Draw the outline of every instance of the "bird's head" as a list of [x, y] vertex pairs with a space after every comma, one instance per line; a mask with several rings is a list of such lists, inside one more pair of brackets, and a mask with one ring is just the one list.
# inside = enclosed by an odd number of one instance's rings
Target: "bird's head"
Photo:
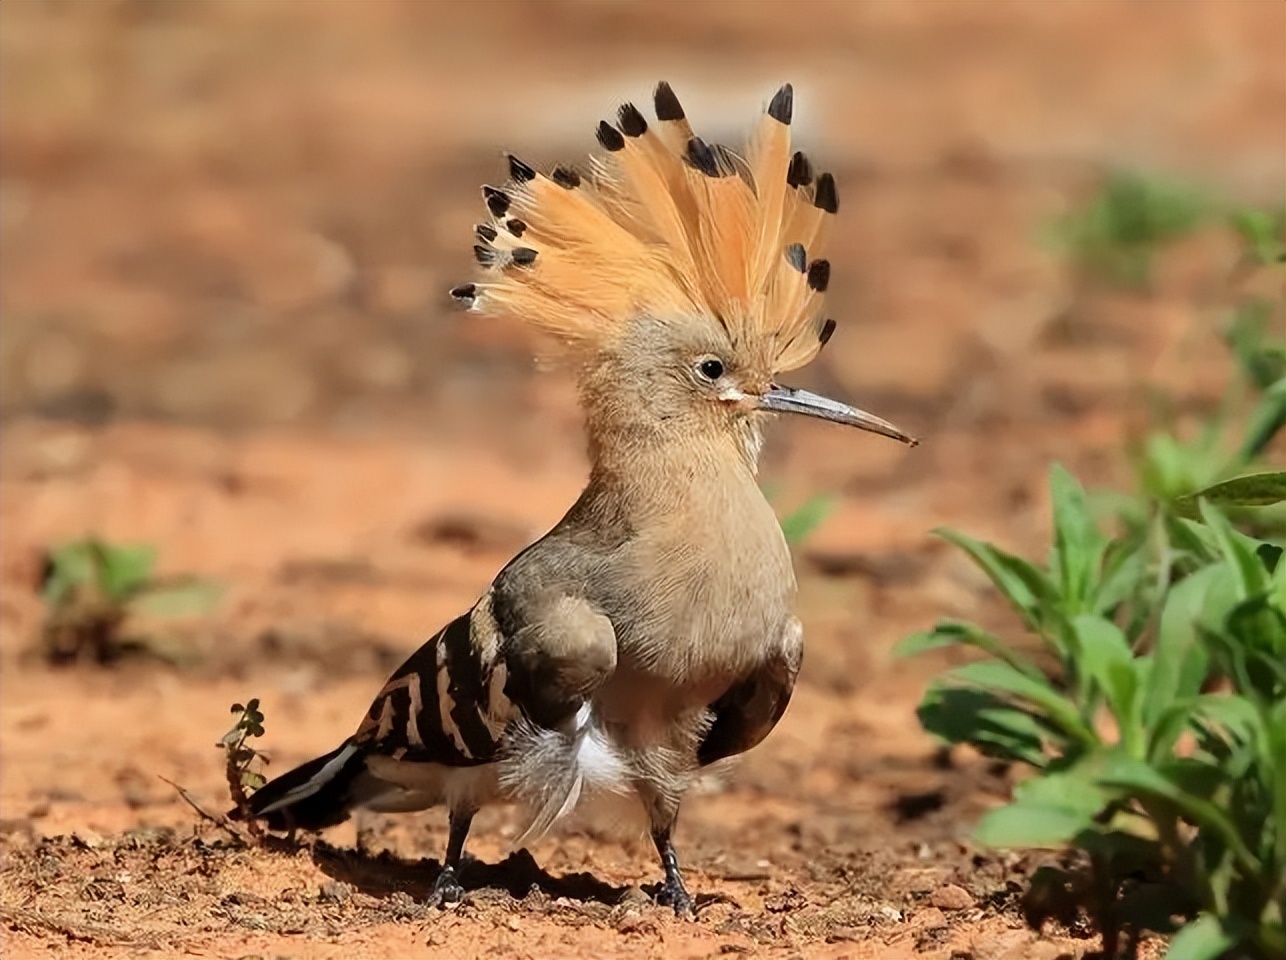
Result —
[[668, 83], [655, 90], [655, 124], [628, 102], [618, 110], [616, 125], [601, 122], [596, 135], [604, 151], [579, 170], [558, 166], [546, 176], [511, 155], [507, 184], [483, 189], [490, 219], [476, 228], [475, 256], [487, 272], [481, 281], [454, 288], [452, 295], [473, 309], [511, 313], [548, 331], [564, 342], [577, 362], [591, 430], [622, 429], [661, 437], [697, 437], [711, 431], [745, 437], [764, 413], [800, 413], [854, 426], [913, 444], [917, 442], [886, 421], [847, 404], [778, 384], [777, 375], [808, 363], [828, 341], [837, 326], [821, 312], [831, 266], [821, 255], [838, 203], [834, 179], [828, 172], [816, 176], [806, 156], [791, 149], [792, 88], [786, 84], [773, 98], [743, 153], [697, 138]]

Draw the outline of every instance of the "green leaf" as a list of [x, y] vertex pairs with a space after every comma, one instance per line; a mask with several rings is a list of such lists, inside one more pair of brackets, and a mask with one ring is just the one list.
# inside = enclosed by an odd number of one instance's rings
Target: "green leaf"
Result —
[[1084, 609], [1084, 602], [1091, 594], [1106, 543], [1093, 521], [1085, 491], [1079, 482], [1059, 464], [1055, 463], [1051, 468], [1049, 480], [1054, 511], [1054, 549], [1064, 602], [1066, 611]]
[[1143, 719], [1146, 727], [1153, 728], [1161, 714], [1175, 702], [1196, 695], [1207, 677], [1208, 669], [1208, 655], [1199, 641], [1196, 625], [1198, 617], [1206, 608], [1207, 598], [1216, 579], [1229, 577], [1223, 567], [1209, 566], [1186, 578], [1169, 591], [1162, 609], [1152, 667], [1144, 700]]
[[1238, 532], [1225, 515], [1202, 499], [1199, 503], [1200, 514], [1205, 525], [1214, 536], [1224, 557], [1231, 562], [1238, 573], [1239, 599], [1244, 599], [1267, 590], [1269, 585], [1269, 576], [1256, 551], [1259, 542]]
[[933, 650], [957, 645], [973, 647], [1009, 664], [1021, 672], [1039, 681], [1045, 678], [1044, 672], [1032, 661], [989, 632], [974, 624], [960, 621], [940, 621], [931, 631], [914, 633], [898, 643], [893, 652], [896, 657], [908, 657]]
[[185, 578], [166, 582], [155, 582], [144, 586], [137, 591], [130, 605], [135, 612], [152, 617], [177, 617], [207, 613], [216, 606], [222, 593], [222, 588], [219, 584], [196, 578]]
[[1120, 604], [1136, 594], [1143, 583], [1148, 580], [1147, 559], [1145, 550], [1133, 544], [1118, 540], [1110, 543], [1105, 551], [1102, 566], [1102, 575], [1089, 612], [1110, 616]]
[[[939, 527], [935, 533], [966, 552], [991, 580], [1015, 609], [1021, 614], [1028, 625], [1038, 630], [1045, 626], [1048, 619], [1045, 612], [1055, 595], [1054, 587], [1044, 573], [1027, 561], [956, 531]], [[1047, 634], [1046, 639], [1056, 642], [1054, 637]]]
[[1020, 847], [1061, 847], [1087, 827], [1086, 819], [1074, 810], [1023, 807], [1015, 804], [986, 812], [974, 832], [975, 839], [986, 846], [1015, 848]]
[[945, 682], [969, 685], [1010, 695], [1027, 702], [1043, 711], [1048, 721], [1074, 741], [1084, 746], [1093, 746], [1099, 743], [1098, 735], [1084, 723], [1075, 705], [1059, 693], [1046, 681], [1035, 679], [1004, 663], [982, 662], [963, 666], [948, 672], [943, 678]]
[[40, 596], [49, 606], [63, 603], [77, 586], [91, 586], [98, 581], [98, 567], [94, 551], [87, 540], [78, 540], [69, 544], [60, 545], [49, 551], [49, 572]]
[[1233, 320], [1225, 337], [1235, 356], [1243, 376], [1257, 391], [1264, 391], [1273, 383], [1286, 375], [1286, 341], [1272, 335], [1281, 327], [1279, 304], [1262, 297], [1253, 296], [1246, 299], [1236, 307]]
[[1062, 218], [1054, 226], [1053, 237], [1058, 244], [1068, 251], [1086, 273], [1120, 285], [1138, 287], [1148, 284], [1154, 254], [1166, 244], [1192, 231], [1205, 215], [1207, 203], [1191, 189], [1132, 172], [1117, 172], [1108, 177], [1099, 195], [1086, 205]]
[[1269, 596], [1259, 595], [1236, 605], [1228, 614], [1222, 630], [1203, 629], [1203, 634], [1218, 657], [1223, 668], [1233, 679], [1238, 692], [1244, 695], [1254, 694], [1268, 701], [1277, 700], [1286, 690], [1286, 612], [1273, 604]]
[[1231, 224], [1240, 236], [1258, 263], [1265, 265], [1279, 262], [1283, 252], [1283, 234], [1286, 221], [1286, 210], [1271, 211], [1254, 207], [1248, 207], [1234, 211], [1230, 217]]
[[974, 835], [983, 844], [1002, 847], [1035, 846], [1044, 847], [1064, 845], [1077, 835], [1095, 826], [1095, 819], [1108, 804], [1109, 798], [1080, 768], [1073, 768], [1066, 771], [1047, 774], [1024, 781], [1015, 789], [1015, 800], [1007, 806], [990, 812], [984, 816]]
[[155, 563], [157, 550], [153, 546], [145, 544], [128, 546], [99, 544], [99, 582], [104, 594], [119, 603], [128, 600], [148, 582]]
[[1103, 694], [1116, 721], [1122, 744], [1131, 755], [1143, 756], [1147, 748], [1146, 731], [1142, 721], [1142, 706], [1137, 695], [1149, 678], [1152, 664], [1150, 658], [1136, 658], [1123, 632], [1116, 625], [1101, 617], [1082, 614], [1072, 624], [1078, 638], [1079, 655], [1083, 665], [1083, 670]]
[[[1163, 705], [1163, 709], [1155, 713], [1151, 721], [1145, 721], [1145, 728], [1149, 738], [1146, 748], [1146, 758], [1153, 763], [1161, 762], [1173, 755], [1175, 746], [1181, 735], [1189, 729], [1196, 700], [1189, 698], [1178, 702]], [[1145, 700], [1145, 715], [1154, 705]]]
[[1193, 713], [1225, 729], [1233, 739], [1242, 742], [1252, 742], [1265, 736], [1266, 730], [1261, 714], [1248, 699], [1239, 696], [1224, 694], [1204, 694], [1195, 700], [1192, 707]]
[[1198, 501], [1202, 499], [1217, 507], [1252, 507], [1267, 506], [1286, 501], [1286, 472], [1276, 471], [1243, 476], [1217, 483], [1198, 492], [1178, 499], [1173, 504], [1174, 508], [1180, 515], [1194, 517], [1199, 513]]
[[1133, 654], [1123, 633], [1116, 625], [1101, 617], [1090, 615], [1080, 615], [1073, 620], [1073, 627], [1078, 638], [1080, 653], [1086, 672], [1104, 693], [1119, 723], [1124, 724], [1132, 712], [1136, 691], [1136, 682], [1133, 670]]
[[820, 525], [834, 508], [834, 498], [824, 495], [818, 494], [811, 497], [800, 506], [779, 521], [787, 543], [795, 544], [800, 543]]
[[949, 743], [968, 743], [987, 756], [1024, 763], [1040, 769], [1050, 762], [1044, 746], [1047, 741], [1059, 741], [1058, 734], [1030, 713], [1017, 707], [996, 694], [983, 690], [954, 686], [936, 681], [931, 685], [917, 711], [922, 727]]
[[1246, 433], [1239, 448], [1238, 455], [1242, 463], [1249, 463], [1264, 452], [1275, 436], [1286, 424], [1286, 377], [1278, 380], [1266, 389], [1248, 418]]
[[1259, 864], [1248, 849], [1233, 823], [1219, 806], [1211, 802], [1189, 794], [1148, 764], [1119, 754], [1112, 757], [1098, 776], [1098, 782], [1106, 787], [1119, 789], [1124, 792], [1123, 800], [1139, 794], [1167, 801], [1202, 830], [1209, 830], [1218, 835], [1233, 853], [1241, 868], [1253, 874], [1259, 870]]
[[1183, 928], [1173, 937], [1164, 960], [1217, 960], [1237, 945], [1240, 938], [1223, 928], [1217, 917], [1204, 913]]

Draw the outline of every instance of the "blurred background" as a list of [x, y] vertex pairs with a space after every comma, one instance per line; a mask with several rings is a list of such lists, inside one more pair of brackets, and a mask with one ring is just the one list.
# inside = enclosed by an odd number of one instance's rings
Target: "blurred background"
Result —
[[[1236, 210], [1280, 210], [1286, 158], [1286, 22], [1281, 4], [1258, 2], [786, 2], [583, 0], [465, 3], [376, 0], [7, 0], [0, 8], [0, 518], [3, 806], [36, 834], [92, 829], [104, 834], [190, 815], [151, 775], [160, 770], [218, 806], [221, 763], [211, 751], [232, 700], [257, 693], [282, 767], [347, 734], [388, 668], [476, 596], [512, 552], [557, 520], [583, 480], [582, 439], [571, 385], [533, 359], [541, 344], [516, 324], [458, 313], [445, 291], [472, 276], [471, 227], [482, 213], [479, 185], [503, 179], [505, 150], [545, 167], [589, 152], [596, 123], [627, 98], [645, 106], [657, 79], [670, 80], [700, 134], [735, 145], [782, 81], [796, 85], [796, 141], [838, 179], [842, 208], [831, 250], [834, 341], [797, 382], [868, 408], [925, 440], [917, 450], [813, 422], [777, 423], [765, 455], [764, 484], [797, 531], [803, 617], [811, 643], [803, 687], [782, 730], [749, 765], [749, 787], [807, 806], [820, 790], [845, 789], [844, 824], [817, 841], [853, 850], [890, 828], [874, 812], [928, 784], [930, 747], [913, 718], [925, 671], [889, 661], [897, 637], [946, 615], [1000, 620], [982, 577], [928, 534], [942, 523], [1039, 554], [1049, 537], [1045, 479], [1051, 459], [1067, 463], [1089, 484], [1135, 490], [1145, 439], [1162, 421], [1180, 437], [1226, 405], [1238, 371], [1226, 331], [1245, 297], [1268, 298], [1268, 324], [1281, 331], [1281, 276], [1238, 271], [1243, 240], [1227, 223]], [[187, 626], [136, 630], [143, 658], [57, 647], [40, 594], [52, 548], [84, 536], [146, 547], [141, 568], [218, 593]], [[167, 729], [133, 730], [123, 716], [166, 715]], [[718, 846], [713, 806], [691, 829]], [[95, 658], [126, 662], [121, 673], [84, 665]], [[103, 729], [123, 729], [116, 749], [97, 742]], [[404, 849], [437, 855], [419, 834]], [[947, 837], [966, 814], [932, 828]]]
[[435, 430], [482, 401], [524, 417], [529, 347], [513, 327], [464, 320], [447, 310], [445, 289], [471, 272], [469, 228], [480, 212], [479, 184], [502, 178], [505, 149], [547, 164], [584, 155], [597, 120], [626, 98], [646, 103], [656, 79], [669, 79], [706, 136], [736, 142], [782, 80], [798, 88], [798, 138], [844, 187], [832, 306], [843, 331], [823, 363], [853, 394], [926, 411], [921, 426], [985, 389], [977, 362], [1030, 356], [1030, 339], [1066, 306], [1061, 265], [1039, 245], [1040, 226], [1113, 166], [1178, 175], [1243, 200], [1279, 198], [1282, 174], [1282, 44], [1271, 3], [1145, 3], [636, 3], [608, 0], [467, 4], [403, 2], [204, 2], [20, 0], [4, 12], [3, 47], [3, 413], [101, 422], [138, 417], [236, 428], [297, 423], [368, 432], [396, 425]]

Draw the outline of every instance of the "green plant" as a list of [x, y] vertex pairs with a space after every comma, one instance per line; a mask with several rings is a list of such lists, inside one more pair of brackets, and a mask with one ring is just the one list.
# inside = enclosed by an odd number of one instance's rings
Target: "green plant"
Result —
[[247, 745], [247, 739], [264, 736], [264, 718], [258, 698], [252, 698], [244, 705], [234, 702], [230, 712], [238, 717], [233, 726], [216, 745], [225, 752], [225, 774], [230, 796], [242, 822], [256, 839], [262, 835], [262, 827], [250, 813], [249, 797], [267, 782], [261, 771], [268, 761], [262, 753]]
[[126, 630], [138, 620], [179, 616], [205, 612], [217, 602], [219, 588], [210, 582], [191, 577], [155, 578], [156, 549], [150, 545], [111, 544], [93, 537], [62, 544], [47, 553], [40, 590], [46, 611], [41, 633], [42, 648], [47, 659], [55, 663], [68, 663], [87, 657], [99, 663], [110, 663], [129, 653], [155, 649], [155, 638], [148, 634]]
[[[1242, 507], [1250, 502], [1245, 485], [1253, 483], [1286, 423], [1286, 341], [1282, 303], [1248, 295], [1231, 304], [1232, 317], [1221, 336], [1233, 360], [1234, 376], [1230, 377], [1218, 408], [1195, 429], [1187, 431], [1171, 416], [1158, 416], [1154, 425], [1128, 448], [1136, 479], [1133, 495], [1100, 494], [1100, 502], [1125, 527], [1127, 539], [1136, 546], [1149, 539], [1164, 568], [1168, 544], [1183, 536], [1175, 519], [1196, 516], [1197, 500], [1204, 495], [1257, 534], [1270, 537], [1286, 531], [1286, 510], [1248, 511]], [[1254, 209], [1239, 210], [1231, 219], [1243, 242], [1236, 268], [1228, 283], [1232, 287], [1238, 272], [1253, 271], [1279, 261], [1283, 247], [1283, 215]], [[1157, 576], [1164, 581], [1168, 572], [1163, 568]]]
[[821, 524], [834, 508], [834, 498], [824, 494], [813, 494], [802, 504], [781, 518], [780, 523], [787, 542], [793, 545], [803, 543], [812, 532]]
[[1084, 276], [1125, 287], [1144, 287], [1149, 283], [1155, 254], [1165, 245], [1192, 232], [1208, 214], [1208, 203], [1195, 190], [1134, 172], [1119, 172], [1109, 175], [1098, 194], [1084, 206], [1065, 215], [1052, 226], [1054, 244], [1068, 253]]
[[[1029, 902], [1049, 905], [1069, 897], [1092, 916], [1103, 936], [1105, 956], [1133, 956], [1142, 931], [1174, 932], [1170, 960], [1209, 960], [1229, 954], [1266, 959], [1286, 955], [1286, 573], [1281, 547], [1246, 536], [1203, 497], [1196, 500], [1196, 519], [1174, 518], [1177, 537], [1165, 549], [1183, 556], [1165, 567], [1169, 580], [1158, 585], [1147, 545], [1106, 537], [1096, 526], [1080, 483], [1056, 465], [1050, 481], [1054, 512], [1054, 543], [1044, 567], [958, 533], [942, 532], [981, 567], [1038, 642], [1052, 669], [974, 623], [944, 622], [903, 642], [903, 654], [946, 646], [970, 646], [986, 656], [934, 679], [918, 711], [924, 727], [949, 743], [961, 743], [1035, 771], [1015, 788], [1013, 802], [985, 816], [976, 834], [983, 843], [1000, 846], [1043, 846], [1085, 851], [1086, 867], [1044, 868], [1034, 877]], [[1253, 504], [1286, 497], [1286, 474], [1267, 474], [1241, 486]], [[1227, 484], [1210, 495], [1245, 506]], [[1050, 911], [1043, 906], [1030, 917], [1037, 923]]]
[[1259, 208], [1249, 207], [1233, 211], [1229, 217], [1230, 224], [1241, 237], [1245, 246], [1244, 262], [1254, 265], [1265, 265], [1286, 262], [1286, 206], [1270, 211]]

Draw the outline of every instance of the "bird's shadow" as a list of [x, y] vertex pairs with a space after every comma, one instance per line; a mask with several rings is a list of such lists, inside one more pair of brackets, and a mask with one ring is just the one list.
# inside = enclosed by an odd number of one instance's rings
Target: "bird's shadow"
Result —
[[[466, 858], [459, 870], [460, 883], [468, 893], [483, 890], [504, 891], [517, 900], [537, 889], [552, 899], [564, 898], [585, 903], [598, 903], [615, 907], [629, 888], [610, 885], [585, 872], [554, 876], [542, 869], [526, 849], [520, 849], [498, 863], [490, 864]], [[386, 850], [373, 854], [356, 849], [337, 847], [320, 840], [311, 847], [314, 865], [334, 880], [345, 882], [365, 894], [382, 899], [401, 892], [423, 903], [430, 898], [434, 881], [442, 869], [441, 862], [433, 859], [403, 860]]]

